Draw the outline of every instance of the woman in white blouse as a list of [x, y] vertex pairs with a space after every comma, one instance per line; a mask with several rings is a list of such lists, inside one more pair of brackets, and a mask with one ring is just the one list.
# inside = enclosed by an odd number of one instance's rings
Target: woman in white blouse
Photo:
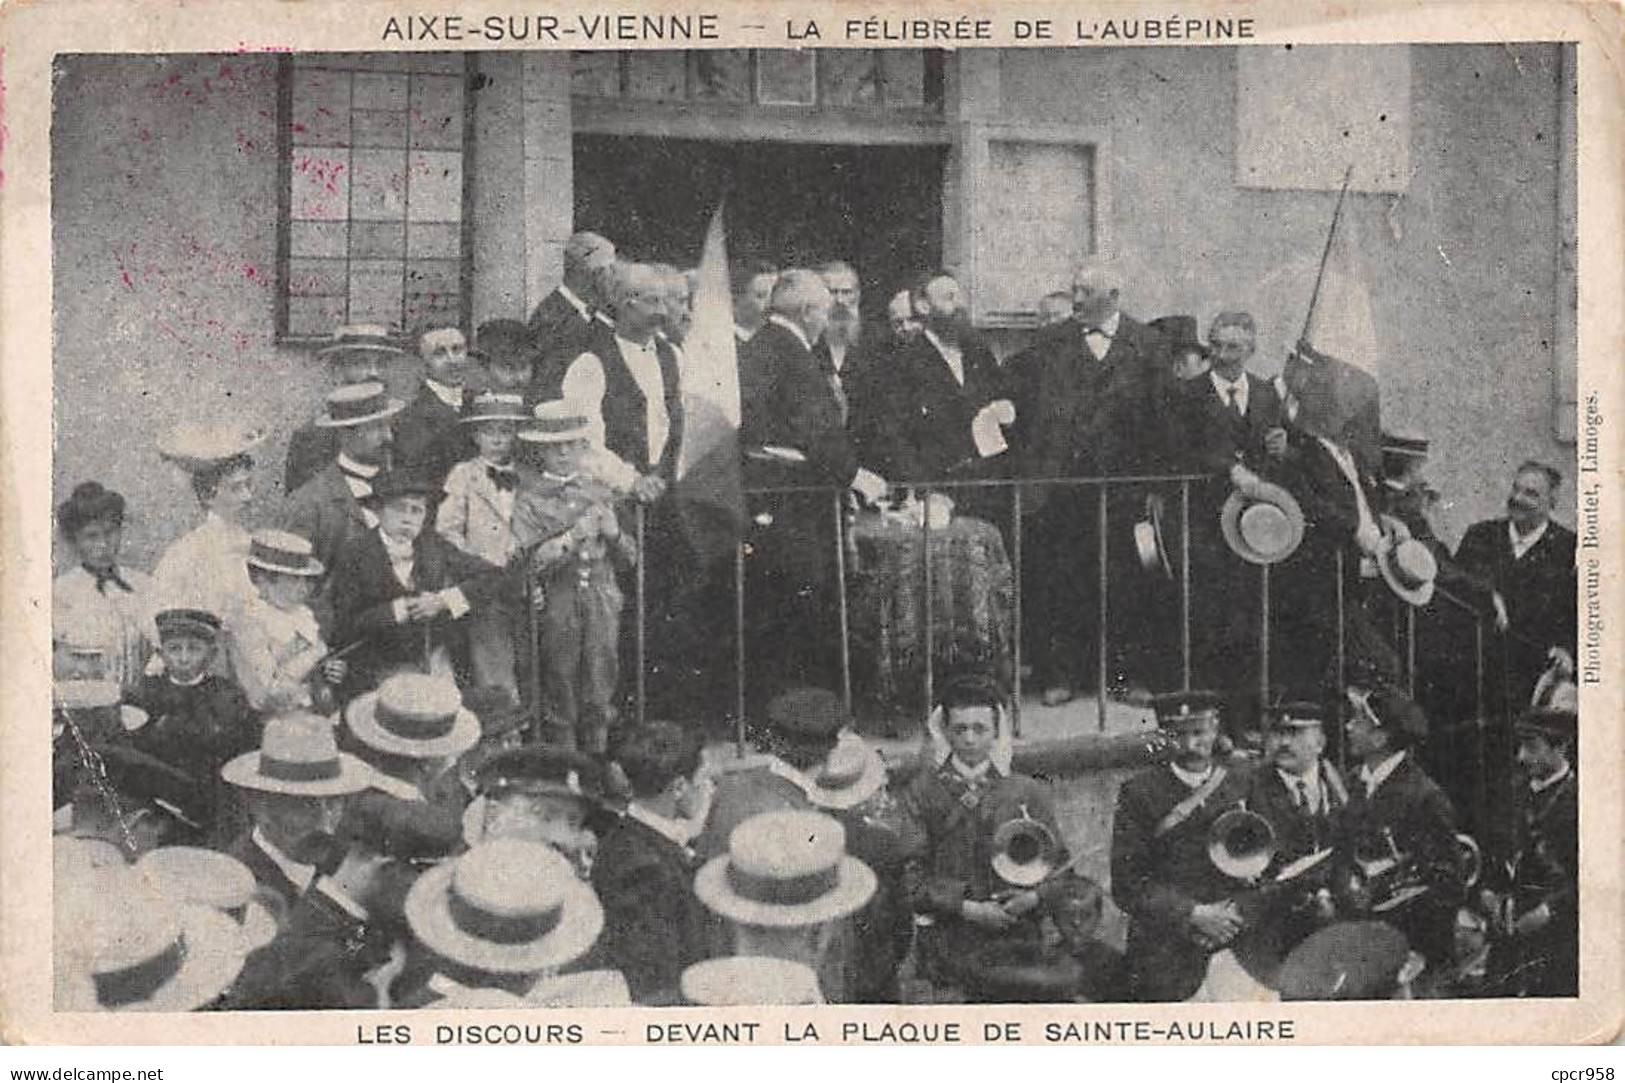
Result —
[[53, 586], [53, 643], [58, 678], [106, 679], [129, 691], [140, 682], [149, 654], [158, 640], [150, 620], [151, 579], [143, 573], [118, 564], [125, 510], [124, 497], [91, 480], [78, 485], [57, 511], [58, 526], [73, 555], [73, 565], [57, 577]]
[[160, 455], [190, 473], [192, 488], [205, 514], [203, 523], [173, 542], [160, 561], [153, 575], [155, 598], [166, 607], [191, 607], [211, 612], [225, 619], [255, 595], [245, 566], [251, 542], [246, 520], [254, 497], [252, 479], [253, 458], [248, 452], [264, 439], [262, 434], [224, 428], [186, 425], [174, 430], [159, 443]]

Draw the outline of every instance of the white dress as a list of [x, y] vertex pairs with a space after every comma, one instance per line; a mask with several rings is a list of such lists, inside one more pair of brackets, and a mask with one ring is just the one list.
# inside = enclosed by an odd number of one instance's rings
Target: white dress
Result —
[[77, 564], [57, 577], [53, 585], [53, 643], [63, 649], [98, 651], [102, 678], [119, 684], [127, 692], [140, 684], [149, 655], [157, 642], [151, 611], [152, 579], [142, 572], [119, 566], [116, 573], [133, 589], [128, 592], [110, 582], [102, 592], [97, 589], [95, 576]]
[[159, 608], [186, 607], [204, 609], [224, 620], [258, 595], [249, 579], [246, 562], [250, 546], [250, 534], [246, 529], [211, 512], [200, 525], [174, 542], [164, 554], [153, 574], [153, 604]]

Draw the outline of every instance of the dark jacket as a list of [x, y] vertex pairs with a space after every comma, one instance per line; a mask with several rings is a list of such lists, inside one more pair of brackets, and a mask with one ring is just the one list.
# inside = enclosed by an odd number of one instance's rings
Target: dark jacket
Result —
[[350, 672], [345, 685], [352, 694], [372, 688], [395, 668], [422, 668], [431, 650], [443, 645], [457, 654], [463, 643], [463, 623], [445, 614], [429, 622], [396, 623], [392, 604], [402, 597], [460, 587], [472, 610], [493, 603], [508, 582], [501, 569], [463, 552], [431, 530], [425, 530], [416, 541], [411, 587], [403, 586], [397, 578], [377, 530], [365, 532], [342, 552], [331, 574], [332, 603], [335, 617], [334, 647], [344, 647], [364, 638], [367, 642], [348, 656]]
[[601, 840], [592, 871], [592, 884], [605, 909], [605, 929], [599, 943], [611, 966], [623, 972], [635, 1003], [647, 1005], [682, 1004], [678, 982], [685, 967], [707, 956], [708, 918], [693, 892], [693, 878], [697, 867], [693, 851], [679, 845], [628, 815]]
[[1271, 382], [1247, 372], [1247, 413], [1239, 417], [1220, 394], [1207, 374], [1176, 384], [1172, 397], [1175, 414], [1171, 420], [1177, 465], [1182, 470], [1228, 476], [1229, 467], [1238, 462], [1260, 473], [1273, 469], [1264, 447], [1266, 433], [1284, 424], [1280, 398]]
[[211, 674], [194, 686], [179, 686], [163, 675], [148, 675], [126, 701], [148, 713], [148, 722], [129, 736], [131, 746], [173, 767], [194, 779], [206, 795], [207, 821], [202, 825], [210, 838], [224, 842], [241, 826], [236, 797], [218, 775], [228, 760], [259, 747], [260, 726], [240, 686], [232, 679]]
[[1512, 638], [1509, 649], [1513, 675], [1520, 686], [1512, 689], [1513, 698], [1526, 701], [1537, 675], [1544, 667], [1547, 648], [1561, 645], [1574, 654], [1577, 635], [1576, 590], [1576, 535], [1556, 521], [1549, 522], [1544, 536], [1519, 559], [1514, 559], [1506, 517], [1476, 523], [1468, 529], [1456, 551], [1455, 562], [1469, 579], [1469, 591], [1480, 605], [1488, 608], [1490, 591], [1498, 591], [1505, 601]]
[[980, 337], [968, 336], [962, 347], [964, 384], [957, 382], [940, 352], [923, 334], [876, 366], [863, 382], [863, 394], [855, 401], [851, 427], [864, 461], [893, 483], [974, 477], [986, 461], [977, 452], [971, 434], [971, 424], [979, 410], [1002, 395], [1001, 373], [992, 351]]
[[443, 482], [451, 467], [476, 454], [468, 428], [459, 424], [459, 410], [447, 405], [426, 385], [421, 385], [417, 394], [394, 419], [393, 463], [396, 468], [413, 467], [429, 470], [437, 482]]
[[857, 472], [859, 462], [842, 420], [838, 402], [810, 350], [786, 327], [769, 322], [739, 352], [741, 411], [740, 445], [745, 449], [767, 445], [798, 449], [809, 461], [801, 484], [831, 484], [846, 488]]
[[326, 570], [326, 582], [330, 579], [337, 558], [354, 538], [368, 531], [361, 505], [355, 498], [335, 460], [331, 459], [287, 499], [280, 520], [281, 528], [307, 539], [312, 543], [314, 554]]
[[532, 387], [533, 397], [540, 401], [556, 397], [562, 377], [570, 362], [589, 348], [592, 331], [601, 322], [583, 314], [556, 288], [545, 297], [532, 313], [529, 321], [535, 352]]
[[335, 458], [339, 450], [336, 429], [316, 426], [308, 423], [293, 431], [289, 439], [284, 478], [284, 493], [291, 494], [318, 472], [324, 465]]

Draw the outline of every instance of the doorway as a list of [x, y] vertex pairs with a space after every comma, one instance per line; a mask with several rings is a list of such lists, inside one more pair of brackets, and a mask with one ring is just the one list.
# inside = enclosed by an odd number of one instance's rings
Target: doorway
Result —
[[574, 228], [601, 232], [631, 258], [690, 267], [698, 262], [709, 218], [718, 200], [725, 197], [729, 258], [736, 263], [761, 259], [778, 265], [811, 267], [830, 259], [845, 259], [857, 266], [862, 282], [864, 316], [881, 320], [887, 299], [920, 272], [940, 266], [942, 247], [942, 186], [947, 147], [927, 145], [881, 146], [712, 141], [576, 133], [573, 140]]

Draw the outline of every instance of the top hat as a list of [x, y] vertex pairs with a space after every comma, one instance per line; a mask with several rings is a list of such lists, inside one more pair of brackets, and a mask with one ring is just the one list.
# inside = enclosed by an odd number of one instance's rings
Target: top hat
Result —
[[260, 530], [251, 537], [249, 552], [246, 563], [250, 567], [281, 574], [305, 577], [320, 577], [325, 570], [322, 562], [314, 556], [312, 543], [307, 539], [289, 532], [277, 530]]
[[1159, 726], [1167, 728], [1191, 722], [1218, 718], [1223, 698], [1218, 692], [1199, 690], [1185, 690], [1159, 694], [1152, 697], [1151, 704], [1156, 714]]
[[766, 717], [775, 739], [792, 745], [833, 747], [841, 731], [849, 726], [852, 720], [840, 697], [824, 688], [801, 687], [787, 690], [774, 697], [766, 706]]
[[59, 977], [58, 1011], [194, 1011], [221, 997], [240, 972], [248, 948], [241, 931], [229, 917], [215, 910], [167, 897], [161, 881], [127, 865], [78, 870], [66, 883], [58, 883], [55, 903], [58, 952], [56, 967]]
[[406, 896], [405, 916], [413, 934], [427, 948], [454, 963], [492, 974], [527, 974], [562, 967], [587, 953], [603, 928], [603, 910], [591, 887], [577, 878], [565, 857], [542, 843], [503, 837], [479, 844], [454, 861], [443, 863], [419, 876]]
[[420, 759], [434, 759], [459, 755], [478, 743], [481, 725], [473, 712], [465, 708], [455, 684], [446, 678], [414, 673], [401, 673], [384, 680], [376, 690], [360, 695], [348, 705], [343, 715], [354, 735], [366, 746], [389, 754]]
[[249, 453], [269, 436], [268, 430], [247, 428], [231, 422], [212, 421], [208, 422], [183, 422], [160, 437], [157, 443], [160, 456], [190, 473], [199, 473]]
[[1438, 567], [1436, 558], [1427, 546], [1411, 537], [1409, 531], [1400, 520], [1385, 514], [1382, 518], [1382, 525], [1388, 529], [1391, 544], [1379, 552], [1376, 561], [1380, 573], [1387, 586], [1400, 598], [1412, 606], [1426, 606], [1433, 596]]
[[528, 325], [520, 320], [503, 318], [491, 320], [479, 326], [476, 332], [475, 341], [479, 354], [492, 364], [532, 364], [535, 357], [534, 337]]
[[245, 789], [295, 796], [316, 797], [347, 796], [370, 788], [374, 772], [355, 756], [338, 751], [332, 726], [324, 719], [310, 714], [294, 714], [271, 718], [264, 726], [260, 749], [242, 754], [221, 767], [221, 777], [227, 782]]
[[150, 851], [141, 857], [135, 868], [162, 883], [166, 896], [181, 902], [197, 904], [223, 913], [238, 923], [249, 951], [267, 945], [278, 933], [277, 919], [262, 898], [269, 899], [258, 886], [251, 871], [241, 862], [225, 853], [191, 846], [167, 846]]
[[160, 640], [170, 636], [187, 635], [212, 641], [216, 640], [221, 630], [221, 619], [210, 611], [194, 608], [172, 608], [159, 611], [153, 618]]
[[809, 780], [811, 784], [807, 792], [813, 804], [821, 808], [835, 810], [851, 809], [867, 800], [886, 785], [886, 766], [877, 749], [855, 734], [842, 738]]
[[1187, 315], [1168, 315], [1149, 321], [1148, 326], [1162, 335], [1163, 343], [1171, 354], [1176, 354], [1186, 351], [1194, 351], [1206, 356], [1209, 352], [1208, 347], [1201, 341], [1198, 330], [1198, 323], [1195, 317]]
[[520, 394], [490, 391], [485, 391], [472, 396], [465, 402], [458, 421], [465, 424], [488, 421], [503, 421], [524, 422], [530, 420], [532, 415], [526, 408], [524, 400]]
[[1411, 950], [1404, 935], [1387, 923], [1369, 922], [1337, 922], [1310, 935], [1288, 954], [1280, 969], [1276, 984], [1283, 1001], [1318, 1000], [1364, 1000], [1389, 998], [1395, 990]]
[[742, 925], [784, 928], [821, 924], [849, 915], [866, 904], [873, 895], [878, 881], [868, 866], [845, 852], [845, 832], [840, 823], [821, 812], [777, 811], [759, 814], [738, 825], [729, 836], [727, 852], [709, 861], [696, 875], [693, 890], [702, 903], [722, 917]]
[[705, 960], [686, 967], [680, 978], [680, 988], [684, 1001], [693, 1006], [719, 1007], [757, 1005], [812, 1005], [824, 1003], [816, 972], [806, 964], [782, 958], [762, 956], [730, 956]]
[[1302, 542], [1305, 525], [1304, 515], [1296, 499], [1284, 488], [1268, 482], [1259, 482], [1249, 494], [1236, 489], [1230, 493], [1221, 510], [1220, 519], [1221, 531], [1229, 547], [1241, 558], [1251, 563], [1265, 565], [1277, 563], [1291, 556]]
[[316, 351], [316, 357], [325, 360], [338, 360], [347, 354], [364, 353], [387, 357], [405, 356], [405, 351], [384, 326], [369, 324], [356, 324], [337, 327], [328, 342]]
[[404, 409], [405, 405], [402, 399], [390, 397], [384, 384], [377, 381], [365, 381], [360, 383], [344, 385], [335, 389], [326, 396], [324, 412], [313, 421], [317, 427], [328, 428], [352, 427], [393, 417]]
[[587, 439], [591, 433], [590, 419], [580, 406], [566, 400], [553, 400], [538, 404], [534, 409], [531, 423], [518, 431], [518, 437], [523, 440], [536, 443], [561, 443]]
[[1279, 702], [1266, 707], [1264, 712], [1271, 728], [1301, 728], [1309, 726], [1323, 725], [1330, 720], [1330, 713], [1319, 703], [1309, 701], [1299, 700]]
[[443, 482], [436, 476], [431, 467], [426, 465], [405, 465], [380, 473], [371, 482], [372, 496], [381, 503], [402, 495], [418, 495], [432, 498], [443, 491]]

